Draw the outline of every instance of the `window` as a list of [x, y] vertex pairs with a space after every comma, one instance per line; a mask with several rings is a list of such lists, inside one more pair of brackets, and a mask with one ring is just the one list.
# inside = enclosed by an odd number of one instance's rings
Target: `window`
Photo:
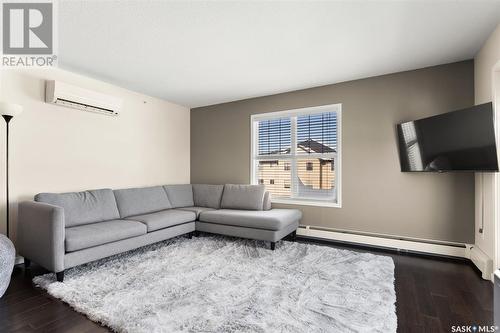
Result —
[[410, 165], [410, 170], [423, 170], [424, 166], [423, 166], [419, 143], [415, 126], [415, 123], [411, 122], [401, 124], [402, 133], [403, 135], [403, 139], [405, 143], [408, 156], [408, 161]]
[[252, 117], [252, 166], [252, 183], [262, 180], [271, 193], [273, 202], [292, 203], [340, 207], [340, 186], [341, 182], [340, 171], [341, 147], [340, 143], [341, 117], [341, 104], [323, 106], [254, 115]]

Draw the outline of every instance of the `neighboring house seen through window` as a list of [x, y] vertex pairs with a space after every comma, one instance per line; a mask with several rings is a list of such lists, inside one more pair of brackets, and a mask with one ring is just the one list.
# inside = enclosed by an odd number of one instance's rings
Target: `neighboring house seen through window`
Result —
[[266, 184], [266, 189], [271, 193], [273, 202], [278, 202], [333, 206], [340, 207], [340, 126], [341, 104], [330, 105], [278, 112], [260, 114], [252, 116], [252, 183]]

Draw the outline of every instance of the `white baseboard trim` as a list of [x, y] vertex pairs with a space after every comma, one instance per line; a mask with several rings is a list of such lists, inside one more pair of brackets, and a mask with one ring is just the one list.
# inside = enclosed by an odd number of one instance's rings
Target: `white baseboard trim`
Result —
[[493, 283], [494, 279], [493, 260], [487, 256], [484, 252], [477, 247], [473, 246], [468, 252], [468, 257], [474, 264], [482, 273], [482, 278], [486, 280], [491, 280]]
[[306, 226], [307, 227], [300, 227], [297, 231], [297, 235], [337, 241], [392, 249], [400, 251], [408, 251], [445, 256], [464, 258], [470, 259], [469, 251], [473, 246], [469, 244], [461, 244], [457, 243], [452, 245], [452, 243], [444, 244], [416, 241], [401, 239], [389, 238], [351, 233], [317, 229]]

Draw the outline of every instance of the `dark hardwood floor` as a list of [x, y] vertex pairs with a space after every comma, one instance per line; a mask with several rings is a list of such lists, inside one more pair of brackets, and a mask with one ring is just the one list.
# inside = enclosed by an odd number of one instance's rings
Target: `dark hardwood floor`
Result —
[[[355, 249], [356, 251], [371, 252], [392, 257], [395, 264], [395, 286], [397, 298], [396, 306], [398, 321], [398, 332], [451, 332], [451, 325], [493, 325], [493, 283], [482, 280], [478, 272], [467, 262], [463, 261], [424, 257], [407, 254], [400, 254], [378, 250]], [[41, 268], [34, 266], [26, 273], [21, 265], [15, 267], [10, 285], [5, 295], [0, 300], [0, 332], [108, 332], [107, 329], [91, 321], [84, 316], [74, 311], [67, 305], [32, 285], [30, 276], [45, 273]], [[345, 247], [337, 245], [326, 244], [324, 246]]]

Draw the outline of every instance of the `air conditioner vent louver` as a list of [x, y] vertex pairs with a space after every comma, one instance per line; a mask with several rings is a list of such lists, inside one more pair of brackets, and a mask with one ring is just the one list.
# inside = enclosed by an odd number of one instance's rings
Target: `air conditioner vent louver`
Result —
[[84, 111], [95, 112], [110, 115], [118, 115], [118, 113], [112, 110], [93, 106], [86, 104], [71, 101], [59, 98], [57, 98], [55, 102], [55, 104], [68, 107], [84, 110]]
[[46, 102], [62, 106], [76, 109], [91, 112], [114, 116], [118, 116], [118, 112], [121, 107], [121, 100], [112, 96], [74, 86], [58, 81], [46, 81]]

